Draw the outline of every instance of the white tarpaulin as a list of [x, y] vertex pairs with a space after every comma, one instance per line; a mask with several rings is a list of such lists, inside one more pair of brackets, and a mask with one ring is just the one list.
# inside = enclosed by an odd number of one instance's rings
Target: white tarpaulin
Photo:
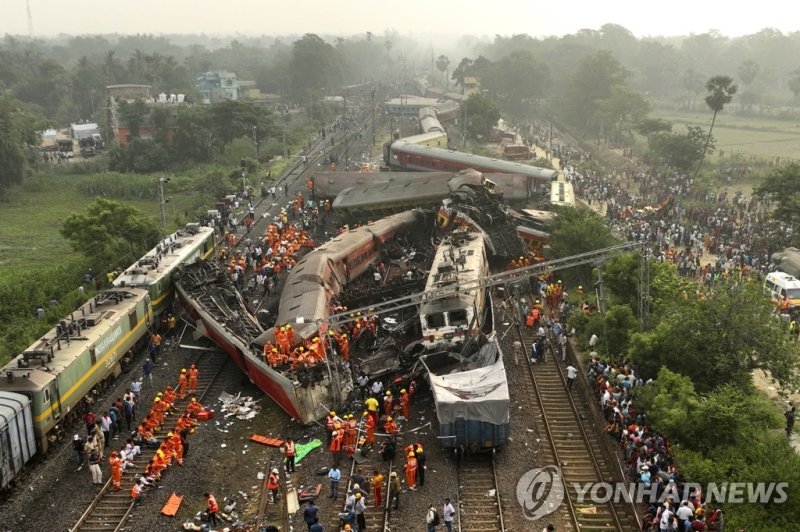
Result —
[[428, 374], [436, 405], [439, 422], [443, 425], [453, 423], [458, 419], [483, 422], [500, 425], [509, 423], [509, 391], [502, 357], [499, 353], [494, 364], [474, 369], [444, 375]]

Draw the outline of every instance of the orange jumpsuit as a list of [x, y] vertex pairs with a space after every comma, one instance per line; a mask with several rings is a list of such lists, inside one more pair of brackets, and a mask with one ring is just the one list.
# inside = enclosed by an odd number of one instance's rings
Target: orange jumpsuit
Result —
[[391, 415], [392, 410], [393, 402], [392, 396], [388, 395], [387, 394], [384, 398], [384, 411], [387, 416]]
[[352, 457], [355, 452], [356, 447], [357, 431], [354, 422], [349, 423], [345, 429], [344, 444], [343, 444], [345, 452], [347, 453], [349, 457]]
[[183, 399], [186, 397], [187, 382], [186, 373], [181, 373], [179, 377], [179, 384], [178, 382], [179, 390], [178, 394], [180, 398]]
[[203, 407], [201, 403], [194, 401], [195, 402], [190, 402], [188, 406], [187, 405], [187, 410], [190, 416], [195, 417], [196, 417], [197, 414]]
[[408, 393], [402, 393], [400, 401], [401, 401], [403, 416], [407, 419], [409, 419], [410, 411], [410, 399]]
[[366, 438], [367, 442], [371, 447], [374, 443], [375, 439], [375, 422], [373, 417], [367, 414], [364, 418], [366, 433]]
[[395, 435], [399, 432], [399, 428], [396, 422], [397, 421], [391, 420], [393, 421], [388, 421], [384, 424], [384, 428], [385, 432], [391, 435]]
[[189, 393], [194, 394], [196, 390], [198, 383], [198, 376], [199, 372], [197, 368], [192, 368], [188, 370], [189, 377], [188, 382]]
[[183, 445], [179, 434], [175, 434], [170, 438], [172, 447], [175, 451], [176, 459], [179, 465], [183, 465]]
[[340, 335], [337, 339], [339, 350], [344, 361], [347, 362], [349, 359], [350, 350], [349, 352], [349, 341], [346, 336]]
[[405, 465], [406, 479], [407, 484], [409, 488], [414, 488], [416, 481], [416, 475], [418, 464], [416, 457], [408, 457], [408, 461]]
[[109, 463], [111, 467], [111, 474], [113, 486], [116, 489], [121, 489], [122, 463], [122, 461], [116, 453], [109, 458]]

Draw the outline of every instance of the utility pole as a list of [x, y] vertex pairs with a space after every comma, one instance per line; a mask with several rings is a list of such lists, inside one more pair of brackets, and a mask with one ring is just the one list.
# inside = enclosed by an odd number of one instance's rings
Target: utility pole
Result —
[[348, 143], [348, 129], [347, 106], [347, 92], [345, 91], [344, 95], [344, 99], [343, 114], [345, 134], [344, 139], [344, 157], [345, 161], [344, 166], [344, 171], [346, 172], [348, 168], [349, 164]]
[[288, 151], [286, 141], [286, 120], [288, 113], [288, 109], [284, 109], [282, 115], [283, 121], [282, 119], [283, 125], [283, 155], [285, 159], [288, 158]]
[[170, 178], [166, 177], [160, 177], [158, 180], [159, 187], [160, 207], [160, 214], [162, 230], [162, 236], [167, 234], [166, 228], [166, 224], [165, 205], [169, 200], [165, 200], [164, 195], [164, 183], [170, 182]]

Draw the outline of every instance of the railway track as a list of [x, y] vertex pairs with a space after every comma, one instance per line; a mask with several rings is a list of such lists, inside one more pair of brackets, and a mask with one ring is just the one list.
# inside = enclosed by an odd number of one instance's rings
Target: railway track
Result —
[[[388, 532], [392, 530], [404, 530], [401, 521], [390, 513], [388, 493], [388, 485], [391, 474], [395, 469], [394, 460], [386, 462], [382, 461], [379, 451], [380, 437], [377, 436], [375, 448], [366, 452], [366, 456], [360, 455], [358, 459], [350, 460], [348, 468], [346, 454], [342, 458], [345, 464], [341, 467], [342, 477], [340, 483], [339, 498], [330, 505], [325, 504], [326, 510], [324, 515], [320, 509], [320, 522], [326, 529], [337, 530], [341, 529], [341, 520], [337, 514], [344, 511], [347, 492], [353, 488], [354, 483], [352, 479], [353, 475], [359, 473], [367, 479], [366, 485], [359, 485], [360, 489], [368, 493], [367, 500], [367, 508], [365, 512], [366, 530], [370, 532]], [[374, 471], [378, 471], [385, 476], [382, 492], [383, 501], [380, 507], [376, 507], [373, 490], [370, 482]], [[363, 424], [359, 425], [358, 441], [361, 441]], [[327, 497], [328, 489], [324, 487], [320, 495]], [[399, 441], [397, 455], [402, 454], [402, 446]], [[397, 471], [400, 476], [403, 471]], [[324, 486], [328, 484], [326, 479]]]
[[[267, 473], [262, 483], [260, 492], [258, 513], [255, 525], [258, 531], [267, 526], [274, 526], [281, 530], [290, 531], [290, 525], [288, 509], [288, 500], [287, 495], [293, 488], [291, 477], [285, 473], [283, 458], [283, 454], [276, 449], [270, 457]], [[276, 505], [275, 501], [270, 501], [270, 494], [268, 488], [269, 473], [273, 468], [277, 468], [280, 472], [281, 480], [280, 484], [279, 499]]]
[[594, 503], [580, 500], [574, 483], [614, 482], [618, 480], [618, 466], [599, 452], [602, 447], [597, 430], [592, 426], [586, 426], [586, 421], [592, 415], [576, 403], [572, 394], [583, 394], [582, 388], [576, 386], [570, 394], [561, 366], [560, 353], [556, 358], [551, 342], [547, 342], [546, 359], [534, 365], [527, 355], [535, 338], [535, 330], [518, 327], [517, 331], [519, 339], [523, 344], [525, 363], [529, 372], [532, 391], [541, 410], [545, 433], [550, 445], [553, 464], [559, 465], [564, 486], [564, 500], [557, 511], [565, 530], [598, 531], [619, 531], [642, 530], [633, 504], [623, 502]]
[[[134, 506], [130, 497], [130, 489], [136, 478], [140, 475], [156, 450], [143, 448], [133, 461], [135, 467], [126, 469], [122, 476], [122, 490], [114, 490], [110, 476], [92, 502], [70, 532], [111, 531], [117, 532], [122, 529], [129, 517]], [[202, 403], [212, 389], [213, 385], [228, 359], [223, 353], [202, 353], [194, 362], [199, 370], [197, 400]], [[170, 431], [177, 414], [184, 411], [189, 402], [188, 396], [184, 399], [176, 399], [172, 413], [163, 426], [153, 435], [161, 441]], [[139, 413], [140, 417], [147, 414], [143, 407]], [[106, 455], [111, 451], [107, 448]]]
[[458, 466], [458, 499], [456, 503], [459, 513], [457, 531], [462, 532], [502, 532], [506, 530], [503, 515], [503, 509], [497, 479], [494, 456], [494, 452], [490, 454], [465, 457]]

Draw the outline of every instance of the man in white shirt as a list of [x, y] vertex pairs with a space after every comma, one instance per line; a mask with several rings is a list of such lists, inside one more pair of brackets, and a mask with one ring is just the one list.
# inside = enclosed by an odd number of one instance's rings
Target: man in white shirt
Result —
[[572, 390], [571, 389], [575, 380], [577, 376], [578, 370], [571, 364], [566, 367], [567, 375], [567, 383], [568, 389]]
[[455, 513], [454, 507], [451, 503], [449, 497], [444, 499], [443, 513], [443, 517], [444, 525], [447, 531], [448, 532], [452, 532], [453, 517]]

